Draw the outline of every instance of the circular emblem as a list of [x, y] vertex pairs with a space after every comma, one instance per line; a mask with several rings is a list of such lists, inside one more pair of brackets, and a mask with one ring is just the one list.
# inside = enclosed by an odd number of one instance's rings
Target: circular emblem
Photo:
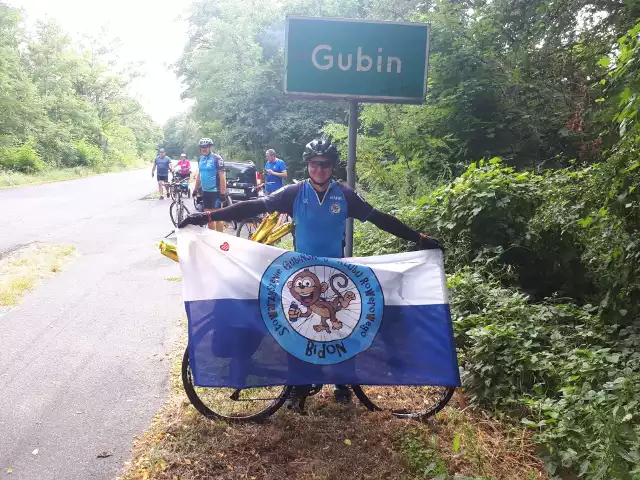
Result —
[[339, 214], [341, 209], [339, 204], [337, 203], [333, 203], [330, 208], [332, 213], [335, 214]]
[[275, 260], [265, 271], [260, 285], [259, 300], [262, 317], [266, 326], [274, 338], [288, 353], [305, 362], [326, 365], [343, 362], [368, 349], [378, 332], [382, 321], [384, 302], [381, 286], [372, 270], [365, 266], [347, 263], [337, 259], [321, 258], [294, 252], [287, 252]]

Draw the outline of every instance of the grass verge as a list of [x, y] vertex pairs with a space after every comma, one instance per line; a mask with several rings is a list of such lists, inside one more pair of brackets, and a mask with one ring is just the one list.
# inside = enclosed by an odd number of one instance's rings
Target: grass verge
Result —
[[160, 197], [160, 195], [156, 188], [156, 191], [153, 192], [146, 195], [139, 200], [158, 200]]
[[0, 259], [0, 307], [11, 307], [17, 305], [25, 294], [35, 286], [38, 281], [60, 271], [65, 261], [74, 252], [74, 247], [62, 245], [33, 244], [12, 252]]
[[307, 402], [308, 416], [301, 416], [282, 409], [266, 423], [233, 425], [205, 419], [190, 404], [183, 392], [180, 375], [181, 351], [174, 355], [171, 374], [172, 394], [165, 407], [155, 418], [148, 432], [136, 439], [132, 458], [121, 480], [192, 479], [342, 479], [449, 479], [539, 480], [548, 479], [542, 461], [536, 458], [529, 433], [519, 426], [507, 426], [480, 412], [461, 411], [454, 402], [434, 419], [424, 424], [402, 421], [382, 412], [372, 413], [359, 406], [339, 406], [332, 402], [330, 390], [325, 390]]
[[33, 174], [28, 174], [16, 172], [10, 172], [0, 171], [0, 189], [4, 189], [29, 185], [34, 185], [68, 180], [113, 172], [137, 169], [142, 168], [149, 165], [149, 162], [141, 161], [134, 164], [124, 166], [118, 165], [107, 170], [103, 169], [96, 169], [88, 167], [77, 167], [49, 169]]

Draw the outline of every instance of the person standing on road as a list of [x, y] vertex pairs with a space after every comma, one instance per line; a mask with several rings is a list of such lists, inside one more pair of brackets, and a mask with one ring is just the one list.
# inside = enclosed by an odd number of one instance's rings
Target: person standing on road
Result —
[[[306, 164], [309, 178], [305, 181], [286, 186], [276, 193], [259, 199], [240, 202], [214, 213], [199, 213], [191, 214], [179, 224], [178, 229], [190, 225], [203, 225], [212, 220], [228, 221], [254, 217], [264, 213], [276, 211], [290, 215], [295, 225], [294, 236], [294, 251], [319, 257], [343, 258], [344, 254], [346, 222], [348, 218], [354, 218], [364, 222], [370, 222], [379, 228], [400, 238], [416, 243], [420, 249], [443, 249], [442, 245], [435, 239], [412, 229], [393, 216], [375, 209], [350, 187], [334, 180], [332, 176], [339, 159], [337, 148], [329, 140], [317, 139], [306, 145], [303, 155], [303, 160]], [[345, 403], [351, 401], [351, 392], [346, 385], [336, 385], [334, 392], [336, 402]], [[292, 407], [310, 386], [306, 385], [295, 387], [289, 402]]]
[[167, 156], [164, 148], [160, 148], [159, 154], [154, 161], [152, 169], [152, 179], [154, 176], [157, 167], [157, 178], [160, 197], [160, 200], [164, 199], [163, 194], [163, 186], [164, 186], [168, 196], [169, 193], [168, 188], [168, 176], [169, 170], [173, 171], [171, 163], [171, 159]]
[[[199, 168], [196, 178], [195, 187], [195, 192], [202, 188], [202, 195], [203, 205], [205, 213], [221, 209], [223, 200], [226, 196], [226, 176], [223, 159], [218, 155], [212, 153], [211, 148], [213, 144], [212, 140], [208, 138], [202, 138], [199, 142], [200, 152], [200, 156], [198, 164]], [[222, 233], [224, 229], [224, 222], [220, 221], [212, 221], [208, 223], [208, 228]]]
[[265, 164], [266, 178], [265, 193], [270, 194], [278, 190], [283, 186], [284, 180], [287, 176], [286, 165], [284, 161], [277, 158], [275, 150], [271, 149], [266, 151], [267, 164]]

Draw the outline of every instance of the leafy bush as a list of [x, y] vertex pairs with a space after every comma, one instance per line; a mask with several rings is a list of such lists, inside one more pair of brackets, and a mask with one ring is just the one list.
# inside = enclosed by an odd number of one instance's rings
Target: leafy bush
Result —
[[[640, 458], [640, 402], [637, 392], [640, 370], [640, 313], [636, 296], [640, 271], [636, 257], [640, 235], [635, 214], [637, 175], [626, 160], [617, 166], [615, 157], [606, 163], [539, 174], [518, 172], [503, 165], [498, 159], [474, 163], [460, 178], [420, 199], [415, 205], [396, 208], [394, 195], [377, 193], [369, 197], [378, 207], [396, 214], [416, 228], [443, 238], [451, 293], [451, 306], [465, 389], [475, 404], [509, 413], [537, 431], [536, 439], [544, 448], [549, 472], [563, 476], [568, 468], [590, 479], [640, 479], [640, 471], [632, 473]], [[357, 227], [358, 254], [387, 253], [404, 249], [404, 243], [363, 223]]]
[[468, 270], [451, 277], [448, 282], [452, 295], [452, 310], [457, 340], [462, 353], [463, 382], [472, 401], [485, 407], [500, 408], [522, 417], [522, 422], [538, 431], [536, 438], [546, 449], [547, 467], [552, 474], [564, 468], [571, 468], [591, 479], [631, 479], [640, 458], [640, 400], [637, 395], [637, 386], [640, 379], [640, 324], [624, 328], [603, 324], [597, 314], [597, 309], [590, 305], [582, 307], [548, 301], [534, 304], [518, 291], [502, 288], [497, 281]]
[[35, 173], [43, 170], [45, 165], [32, 143], [27, 143], [16, 147], [9, 146], [0, 148], [0, 169], [25, 173]]
[[83, 140], [76, 142], [75, 147], [76, 152], [75, 153], [74, 161], [75, 166], [84, 166], [99, 167], [103, 162], [103, 156], [100, 148], [85, 141]]

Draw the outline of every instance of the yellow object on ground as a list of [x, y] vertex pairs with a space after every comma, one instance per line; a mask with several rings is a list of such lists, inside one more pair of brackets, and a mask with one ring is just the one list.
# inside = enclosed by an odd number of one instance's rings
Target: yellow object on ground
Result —
[[162, 254], [175, 261], [178, 262], [177, 250], [177, 246], [174, 242], [176, 240], [174, 236], [172, 239], [167, 238], [162, 240], [159, 245], [160, 251]]

